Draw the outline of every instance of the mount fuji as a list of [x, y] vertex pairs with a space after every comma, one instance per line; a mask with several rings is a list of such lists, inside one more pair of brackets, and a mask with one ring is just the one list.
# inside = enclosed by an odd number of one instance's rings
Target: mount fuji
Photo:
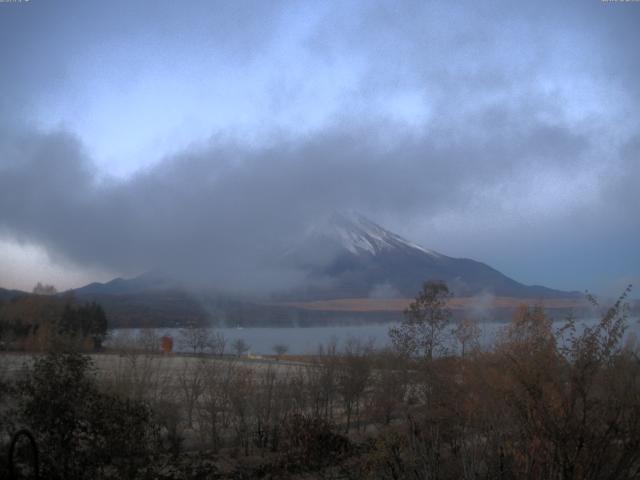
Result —
[[[72, 292], [79, 299], [97, 301], [103, 305], [115, 326], [174, 326], [189, 321], [207, 322], [213, 319], [231, 325], [262, 325], [317, 324], [324, 325], [328, 322], [385, 320], [398, 317], [408, 300], [414, 297], [426, 280], [440, 280], [445, 282], [456, 297], [472, 297], [479, 294], [517, 299], [575, 299], [580, 297], [579, 292], [564, 292], [540, 286], [528, 286], [514, 280], [485, 264], [471, 259], [451, 257], [423, 247], [387, 230], [359, 213], [336, 213], [311, 228], [296, 243], [283, 253], [272, 255], [270, 264], [278, 271], [294, 271], [298, 273], [295, 287], [254, 298], [213, 287], [193, 289], [163, 273], [149, 272], [130, 279], [118, 278], [106, 283], [93, 283]], [[354, 304], [372, 304], [371, 312], [358, 312]]]
[[307, 273], [308, 284], [292, 292], [294, 297], [301, 297], [306, 300], [317, 299], [377, 297], [414, 297], [426, 280], [440, 280], [447, 283], [456, 296], [469, 296], [481, 293], [489, 293], [493, 295], [524, 298], [564, 298], [576, 296], [578, 292], [564, 292], [536, 285], [530, 286], [519, 283], [486, 264], [468, 258], [454, 258], [423, 247], [383, 228], [359, 213], [351, 212], [334, 212], [327, 221], [312, 228], [300, 243], [292, 248], [283, 255], [282, 260], [285, 264], [301, 269]]

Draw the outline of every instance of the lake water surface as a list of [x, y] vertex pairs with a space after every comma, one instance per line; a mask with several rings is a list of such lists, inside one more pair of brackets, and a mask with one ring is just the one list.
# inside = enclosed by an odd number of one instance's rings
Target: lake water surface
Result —
[[[298, 327], [284, 327], [216, 328], [211, 331], [223, 334], [227, 342], [227, 352], [231, 352], [231, 344], [238, 339], [244, 340], [250, 347], [250, 352], [257, 355], [272, 354], [274, 345], [280, 344], [287, 345], [289, 354], [312, 354], [317, 352], [319, 345], [326, 345], [334, 339], [340, 348], [350, 339], [357, 339], [364, 342], [371, 341], [376, 349], [391, 345], [388, 334], [389, 328], [395, 324], [373, 324], [356, 326]], [[504, 327], [506, 323], [490, 322], [480, 323], [482, 333], [480, 342], [485, 349], [494, 342], [499, 331]], [[151, 330], [158, 336], [168, 335], [174, 338], [174, 351], [188, 351], [187, 347], [181, 344], [180, 328], [159, 328]], [[115, 329], [111, 332], [113, 341], [122, 336], [134, 337], [140, 334], [140, 329]], [[627, 336], [632, 335], [640, 338], [640, 325], [637, 318], [628, 320]], [[596, 320], [590, 319], [576, 321], [578, 329], [595, 324]], [[451, 349], [456, 349], [454, 341], [450, 337], [447, 341]], [[559, 328], [563, 322], [554, 322], [554, 327]], [[454, 328], [452, 324], [447, 330]]]

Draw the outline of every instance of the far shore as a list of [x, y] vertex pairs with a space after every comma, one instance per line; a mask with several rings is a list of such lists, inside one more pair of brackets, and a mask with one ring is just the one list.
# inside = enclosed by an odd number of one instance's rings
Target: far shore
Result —
[[[449, 302], [449, 308], [456, 310], [464, 310], [481, 307], [491, 309], [513, 309], [523, 304], [532, 305], [539, 305], [547, 309], [578, 309], [588, 307], [590, 303], [585, 299], [580, 297], [574, 298], [525, 298], [494, 296], [488, 294], [469, 297], [454, 297]], [[346, 298], [301, 302], [291, 302], [271, 303], [270, 305], [293, 307], [308, 310], [343, 312], [402, 312], [415, 300], [411, 298]]]

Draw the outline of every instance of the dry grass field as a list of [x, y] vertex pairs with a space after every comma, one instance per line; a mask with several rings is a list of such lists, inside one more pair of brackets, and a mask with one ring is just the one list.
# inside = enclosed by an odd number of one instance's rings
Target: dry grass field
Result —
[[[250, 369], [258, 373], [268, 369], [277, 373], [284, 374], [291, 370], [304, 365], [302, 356], [289, 356], [279, 361], [268, 358], [256, 358], [227, 356], [223, 358], [210, 356], [200, 356], [180, 354], [120, 353], [110, 352], [108, 353], [96, 353], [88, 355], [95, 365], [97, 377], [104, 379], [114, 379], [119, 373], [123, 374], [127, 373], [133, 375], [132, 365], [140, 365], [145, 362], [153, 365], [155, 371], [161, 372], [166, 377], [177, 377], [186, 371], [190, 371], [198, 365], [215, 368], [227, 365], [242, 366]], [[34, 358], [42, 354], [27, 352], [0, 352], [0, 377], [14, 377], [27, 369], [33, 362]]]
[[[308, 310], [344, 312], [403, 312], [414, 299], [407, 298], [391, 299], [359, 298], [347, 298], [304, 302], [291, 302], [278, 304]], [[495, 309], [510, 309], [515, 308], [522, 304], [537, 304], [547, 309], [570, 308], [579, 308], [587, 306], [587, 302], [583, 299], [568, 298], [546, 299], [530, 299], [510, 297], [489, 297], [485, 299], [476, 297], [455, 297], [449, 303], [450, 308], [457, 310], [463, 310], [475, 308], [481, 302], [484, 308]]]

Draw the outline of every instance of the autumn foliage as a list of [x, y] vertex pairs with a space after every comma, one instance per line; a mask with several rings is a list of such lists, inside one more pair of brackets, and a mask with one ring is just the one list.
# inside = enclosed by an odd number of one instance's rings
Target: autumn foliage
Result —
[[368, 462], [373, 462], [375, 473], [371, 478], [604, 479], [631, 479], [640, 476], [640, 360], [635, 342], [623, 342], [628, 319], [625, 301], [628, 289], [613, 306], [603, 312], [599, 321], [591, 326], [579, 327], [572, 318], [566, 319], [557, 330], [542, 308], [523, 305], [516, 311], [510, 324], [505, 326], [493, 348], [484, 352], [477, 351], [454, 362], [447, 358], [413, 360], [414, 375], [413, 386], [421, 395], [409, 411], [406, 422], [400, 422], [377, 439]]
[[[612, 305], [604, 310], [589, 296], [596, 320], [582, 323], [571, 317], [554, 321], [541, 306], [521, 305], [490, 347], [479, 347], [479, 325], [470, 318], [453, 319], [448, 311], [450, 296], [445, 284], [428, 283], [407, 312], [406, 322], [391, 332], [394, 349], [375, 350], [370, 343], [354, 339], [341, 346], [332, 341], [322, 346], [315, 356], [289, 364], [285, 360], [253, 363], [240, 355], [210, 356], [198, 352], [202, 337], [196, 329], [185, 333], [185, 339], [194, 339], [193, 355], [178, 358], [135, 348], [112, 357], [112, 370], [99, 380], [82, 357], [53, 355], [35, 363], [26, 379], [18, 382], [14, 391], [24, 422], [35, 431], [49, 457], [50, 472], [60, 471], [60, 464], [79, 478], [105, 478], [101, 467], [108, 464], [128, 478], [312, 478], [402, 480], [494, 479], [567, 480], [635, 479], [640, 477], [640, 351], [632, 336], [625, 333], [630, 321], [626, 304], [629, 289]], [[146, 446], [136, 454], [145, 462], [127, 457], [128, 435], [117, 420], [111, 425], [104, 413], [137, 422], [130, 448]], [[59, 402], [65, 402], [65, 415], [55, 418]], [[445, 345], [446, 333], [458, 348]], [[45, 305], [29, 305], [47, 312]], [[76, 405], [75, 397], [86, 399]]]
[[101, 306], [93, 302], [81, 304], [74, 302], [73, 297], [35, 294], [17, 297], [0, 304], [0, 345], [4, 349], [15, 350], [42, 351], [50, 348], [57, 343], [71, 343], [84, 350], [99, 350], [107, 334], [108, 322], [104, 311]]

